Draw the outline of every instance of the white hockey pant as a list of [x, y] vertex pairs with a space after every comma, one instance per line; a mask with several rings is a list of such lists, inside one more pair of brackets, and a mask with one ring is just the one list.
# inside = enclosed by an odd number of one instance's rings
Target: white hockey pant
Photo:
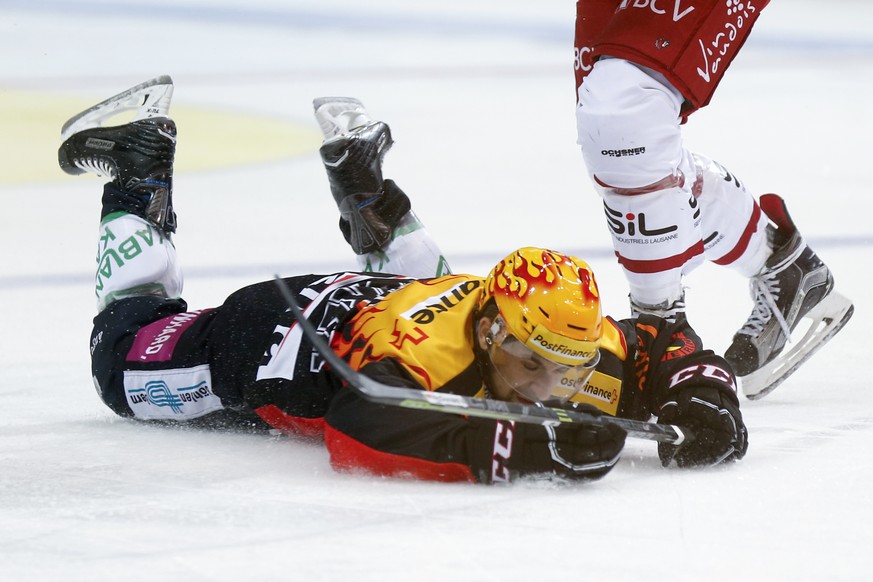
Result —
[[692, 153], [684, 146], [680, 126], [682, 95], [658, 73], [620, 59], [598, 60], [579, 89], [579, 106], [577, 110], [578, 139], [589, 174], [604, 202], [607, 221], [616, 253], [628, 280], [631, 294], [636, 302], [649, 305], [670, 304], [682, 295], [682, 277], [706, 259], [730, 267], [750, 277], [762, 266], [768, 252], [764, 227], [766, 222], [754, 198], [736, 177], [708, 158]]

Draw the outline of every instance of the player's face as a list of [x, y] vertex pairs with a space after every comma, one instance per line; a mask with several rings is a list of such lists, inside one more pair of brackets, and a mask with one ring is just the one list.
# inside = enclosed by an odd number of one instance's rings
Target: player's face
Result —
[[[556, 364], [530, 351], [515, 340], [511, 340], [500, 347], [492, 347], [490, 354], [494, 372], [491, 379], [493, 396], [498, 399], [509, 401], [541, 401], [549, 399], [555, 387], [560, 385], [562, 379], [567, 371], [567, 367]], [[513, 342], [522, 350], [511, 350]]]
[[514, 402], [539, 402], [556, 399], [561, 400], [569, 399], [585, 385], [593, 372], [599, 358], [595, 357], [592, 361], [584, 365], [572, 366], [563, 365], [550, 360], [534, 352], [506, 331], [499, 316], [494, 320], [482, 319], [478, 325], [480, 347], [484, 350], [489, 361], [489, 376], [486, 380], [492, 397], [499, 400]]

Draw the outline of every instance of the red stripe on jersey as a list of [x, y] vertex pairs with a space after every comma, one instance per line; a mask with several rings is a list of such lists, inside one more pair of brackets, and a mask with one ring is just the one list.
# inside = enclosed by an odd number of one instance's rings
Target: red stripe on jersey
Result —
[[722, 257], [712, 262], [721, 265], [728, 265], [741, 257], [747, 249], [752, 236], [757, 230], [757, 226], [761, 213], [761, 207], [755, 202], [752, 214], [749, 221], [740, 238], [734, 248]]
[[325, 425], [325, 442], [329, 452], [331, 465], [336, 471], [353, 471], [360, 470], [379, 476], [410, 478], [446, 482], [455, 482], [459, 481], [476, 482], [468, 466], [457, 463], [440, 463], [412, 457], [384, 452], [372, 448], [352, 438], [329, 425]]
[[268, 405], [257, 408], [254, 412], [272, 427], [283, 432], [297, 436], [323, 438], [325, 423], [323, 417], [315, 418], [309, 418], [292, 416], [285, 413], [275, 405]]
[[618, 252], [615, 253], [620, 264], [630, 272], [643, 274], [663, 272], [684, 266], [687, 262], [704, 253], [704, 248], [703, 241], [701, 240], [681, 254], [675, 255], [661, 259], [647, 260], [637, 260], [624, 257]]

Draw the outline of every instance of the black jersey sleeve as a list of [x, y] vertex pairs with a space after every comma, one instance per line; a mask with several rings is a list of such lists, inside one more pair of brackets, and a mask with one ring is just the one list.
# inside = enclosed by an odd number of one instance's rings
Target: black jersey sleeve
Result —
[[640, 405], [648, 412], [656, 416], [671, 390], [682, 384], [709, 385], [736, 396], [736, 378], [729, 364], [720, 356], [705, 348], [698, 334], [684, 318], [674, 322], [650, 315], [642, 315], [635, 320], [623, 320], [621, 324], [634, 353], [632, 364], [633, 368], [631, 381], [636, 384], [636, 391], [643, 396]]
[[681, 447], [659, 444], [659, 454], [665, 467], [674, 461], [681, 466], [705, 465], [740, 459], [744, 456], [748, 446], [748, 437], [740, 409], [735, 375], [725, 359], [712, 351], [704, 348], [699, 336], [684, 319], [674, 322], [651, 316], [643, 315], [633, 323], [635, 331], [635, 379], [641, 399], [639, 405], [662, 422], [687, 426], [695, 436], [691, 442]]

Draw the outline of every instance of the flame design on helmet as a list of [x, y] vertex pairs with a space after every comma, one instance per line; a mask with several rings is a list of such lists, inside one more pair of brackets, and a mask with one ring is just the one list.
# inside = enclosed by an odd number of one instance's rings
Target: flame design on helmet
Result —
[[[602, 332], [602, 317], [599, 291], [592, 271], [588, 264], [578, 258], [542, 248], [526, 247], [513, 252], [498, 263], [487, 276], [480, 308], [493, 296], [509, 330], [521, 342], [532, 345], [534, 330], [541, 330], [552, 339], [566, 339], [570, 345], [579, 346], [581, 341], [591, 348], [598, 347]], [[554, 355], [542, 354], [555, 360]]]

